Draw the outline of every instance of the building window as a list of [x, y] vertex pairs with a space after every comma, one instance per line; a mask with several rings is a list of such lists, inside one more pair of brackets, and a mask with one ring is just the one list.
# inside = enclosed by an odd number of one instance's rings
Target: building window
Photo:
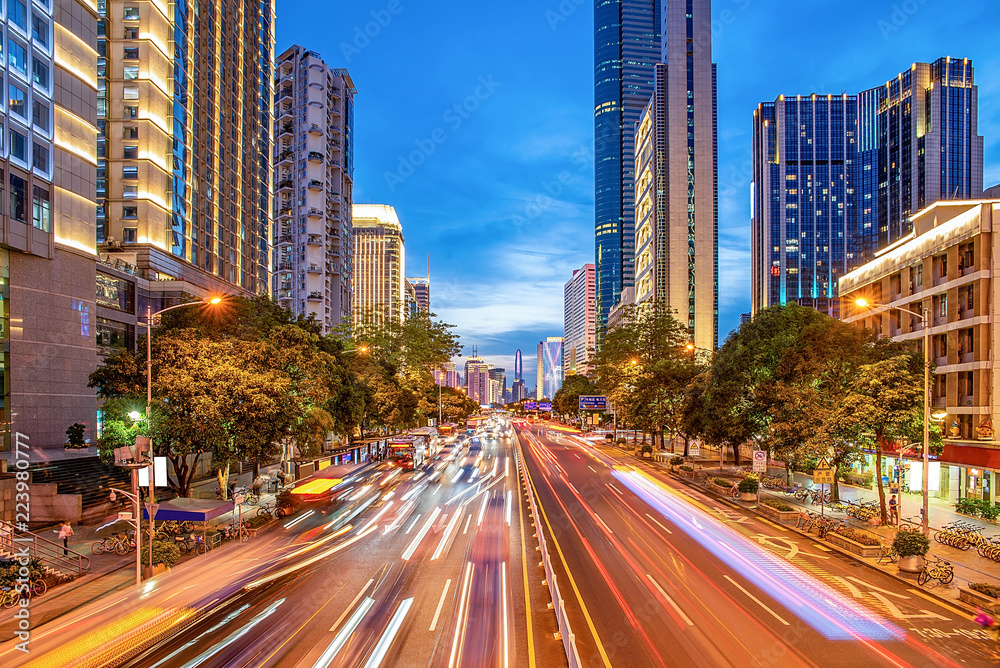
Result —
[[23, 75], [27, 75], [27, 52], [25, 47], [13, 40], [9, 40], [9, 48], [8, 59], [9, 65], [18, 71]]
[[138, 118], [138, 105], [124, 105], [124, 118], [129, 119], [134, 119]]
[[19, 222], [26, 223], [26, 183], [24, 179], [14, 174], [10, 174], [9, 178], [10, 188], [10, 208], [9, 213], [11, 218]]
[[47, 173], [49, 169], [49, 150], [47, 147], [35, 142], [33, 144], [33, 168], [42, 172]]
[[133, 199], [137, 198], [137, 192], [138, 185], [123, 184], [123, 199]]
[[96, 333], [96, 342], [98, 347], [102, 353], [107, 353], [112, 351], [113, 349], [122, 348], [130, 349], [134, 347], [134, 326], [124, 323], [122, 323], [99, 317], [97, 320]]
[[133, 220], [138, 218], [137, 211], [137, 206], [132, 205], [132, 206], [127, 205], [123, 206], [122, 213], [122, 218], [125, 219]]
[[48, 48], [48, 23], [46, 19], [36, 14], [32, 14], [32, 37], [35, 42], [44, 47]]
[[138, 159], [138, 147], [134, 145], [130, 146], [126, 144], [123, 148], [123, 159]]
[[123, 126], [123, 133], [122, 135], [123, 139], [138, 139], [139, 137], [138, 126]]
[[137, 86], [125, 86], [123, 89], [123, 98], [126, 100], [139, 100], [139, 90]]
[[136, 243], [137, 237], [137, 227], [122, 227], [122, 243]]
[[9, 134], [10, 138], [10, 144], [9, 148], [11, 156], [23, 161], [27, 161], [26, 148], [26, 139], [24, 135], [14, 130], [10, 130]]
[[126, 165], [122, 167], [122, 178], [125, 180], [138, 180], [138, 167], [134, 165]]
[[123, 8], [123, 16], [124, 20], [139, 20], [139, 6], [128, 6], [128, 5]]
[[138, 28], [134, 27], [124, 27], [124, 39], [129, 40], [133, 40], [138, 39]]
[[139, 47], [124, 47], [123, 54], [123, 58], [126, 60], [139, 60]]
[[50, 232], [50, 212], [49, 191], [38, 186], [33, 186], [33, 219], [32, 223], [34, 228], [46, 232]]
[[33, 57], [33, 65], [32, 70], [34, 83], [47, 90], [49, 87], [49, 69], [47, 64], [37, 58]]
[[139, 75], [139, 65], [124, 65], [124, 80], [133, 80], [138, 79]]
[[49, 131], [49, 110], [46, 104], [37, 100], [33, 100], [32, 105], [32, 120], [34, 125], [38, 128], [44, 131]]
[[8, 21], [22, 30], [26, 32], [27, 20], [26, 5], [20, 0], [8, 0]]
[[11, 82], [8, 86], [9, 91], [8, 106], [8, 111], [21, 117], [27, 120], [26, 109], [26, 92]]

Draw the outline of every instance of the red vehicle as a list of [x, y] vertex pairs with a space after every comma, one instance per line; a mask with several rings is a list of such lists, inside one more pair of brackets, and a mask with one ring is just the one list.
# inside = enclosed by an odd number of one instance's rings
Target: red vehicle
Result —
[[421, 437], [407, 435], [392, 440], [389, 444], [389, 459], [394, 465], [403, 470], [413, 470], [423, 464], [425, 453], [425, 448], [423, 440]]

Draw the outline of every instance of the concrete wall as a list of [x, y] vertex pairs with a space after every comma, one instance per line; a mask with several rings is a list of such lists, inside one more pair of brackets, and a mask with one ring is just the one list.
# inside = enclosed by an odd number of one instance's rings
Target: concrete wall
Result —
[[50, 524], [63, 521], [69, 521], [74, 524], [78, 524], [82, 516], [82, 499], [80, 495], [63, 495], [57, 494], [57, 484], [30, 484], [28, 493], [30, 501], [30, 519], [32, 525], [43, 524]]

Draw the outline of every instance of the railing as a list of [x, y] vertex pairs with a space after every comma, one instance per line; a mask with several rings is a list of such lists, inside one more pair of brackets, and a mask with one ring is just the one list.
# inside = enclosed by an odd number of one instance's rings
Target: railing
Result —
[[[16, 557], [26, 552], [32, 557], [38, 557], [47, 566], [68, 573], [74, 572], [79, 576], [90, 569], [90, 561], [88, 557], [71, 549], [65, 548], [60, 544], [28, 531], [24, 531], [15, 536], [14, 526], [4, 521], [0, 521], [0, 552], [9, 554]], [[64, 550], [68, 553], [63, 555]]]
[[566, 612], [564, 600], [561, 596], [556, 580], [556, 575], [552, 568], [545, 539], [543, 533], [541, 516], [536, 503], [533, 487], [529, 479], [520, 444], [517, 445], [517, 458], [523, 481], [527, 492], [531, 513], [535, 520], [536, 531], [545, 577], [556, 614], [557, 624], [567, 659], [569, 668], [578, 668], [583, 665], [578, 653], [575, 642], [575, 636], [571, 630], [569, 620]]

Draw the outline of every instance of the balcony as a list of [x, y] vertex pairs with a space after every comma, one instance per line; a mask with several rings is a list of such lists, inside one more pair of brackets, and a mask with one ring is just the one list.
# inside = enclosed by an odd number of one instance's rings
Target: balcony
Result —
[[280, 235], [276, 243], [280, 245], [285, 244], [289, 244], [293, 243], [292, 235]]
[[291, 282], [287, 281], [280, 283], [279, 288], [281, 290], [291, 291], [292, 286]]
[[317, 274], [322, 273], [322, 269], [317, 265], [313, 264], [310, 264], [307, 269], [308, 273]]
[[321, 136], [323, 135], [323, 131], [318, 124], [312, 123], [309, 129], [309, 133]]
[[311, 291], [307, 297], [309, 301], [323, 301], [323, 293], [316, 291], [312, 292]]
[[293, 180], [289, 178], [287, 179], [283, 179], [277, 183], [278, 190], [292, 188], [293, 184]]
[[282, 301], [287, 301], [292, 300], [292, 290], [283, 290], [278, 292], [275, 296], [277, 300]]
[[307, 216], [313, 218], [318, 218], [323, 216], [323, 211], [320, 209], [314, 207], [310, 207], [307, 212]]
[[324, 158], [323, 154], [319, 152], [315, 151], [310, 151], [307, 156], [309, 161], [319, 162], [323, 162]]
[[278, 100], [291, 97], [293, 93], [293, 86], [286, 86], [281, 89], [278, 95]]
[[313, 179], [308, 182], [308, 188], [312, 190], [322, 190], [323, 186], [323, 182], [315, 179]]
[[286, 160], [291, 159], [293, 155], [293, 151], [286, 149], [277, 154], [277, 162], [280, 163]]
[[294, 116], [293, 106], [290, 104], [287, 105], [282, 105], [279, 110], [278, 115], [278, 120], [281, 121], [286, 120], [284, 119], [292, 120]]
[[332, 262], [327, 262], [327, 272], [336, 275], [341, 275], [341, 264]]
[[281, 125], [280, 129], [280, 133], [289, 133], [293, 131], [294, 125], [292, 121], [288, 121]]
[[312, 234], [308, 236], [307, 243], [309, 245], [322, 246], [323, 242], [321, 235], [316, 234]]

